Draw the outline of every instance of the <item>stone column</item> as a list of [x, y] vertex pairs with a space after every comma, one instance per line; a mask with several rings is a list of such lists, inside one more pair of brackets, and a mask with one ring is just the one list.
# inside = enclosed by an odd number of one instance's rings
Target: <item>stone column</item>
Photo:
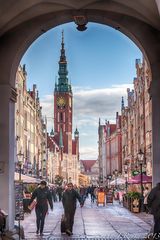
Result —
[[0, 119], [0, 208], [4, 210], [8, 215], [7, 220], [7, 229], [12, 230], [14, 225], [15, 211], [14, 183], [14, 168], [15, 170], [14, 161], [14, 156], [15, 134], [15, 122], [14, 124], [15, 118], [15, 113], [14, 115], [16, 96], [16, 92], [14, 88], [13, 88], [8, 84], [1, 84], [0, 87], [0, 114], [1, 112]]
[[155, 66], [152, 72], [153, 73], [152, 77], [152, 81], [150, 90], [150, 94], [152, 101], [152, 155], [153, 159], [152, 164], [152, 168], [153, 186], [155, 186], [159, 181], [160, 183], [160, 64], [157, 64], [157, 68], [155, 70]]

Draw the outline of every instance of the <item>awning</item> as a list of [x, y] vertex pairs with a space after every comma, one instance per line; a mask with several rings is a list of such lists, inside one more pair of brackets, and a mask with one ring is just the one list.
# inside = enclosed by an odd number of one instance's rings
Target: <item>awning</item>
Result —
[[[41, 180], [39, 179], [34, 178], [23, 174], [21, 174], [21, 181], [22, 179], [24, 183], [38, 183], [36, 184], [40, 183]], [[14, 179], [14, 180], [18, 181], [19, 179], [19, 173], [15, 172]]]
[[[141, 183], [141, 174], [139, 174], [135, 176], [128, 180], [128, 183], [135, 184], [137, 184]], [[152, 183], [152, 176], [148, 176], [144, 174], [142, 174], [142, 183]]]
[[110, 182], [110, 185], [121, 185], [126, 183], [125, 179], [121, 178], [116, 178], [118, 179], [114, 179], [114, 180]]

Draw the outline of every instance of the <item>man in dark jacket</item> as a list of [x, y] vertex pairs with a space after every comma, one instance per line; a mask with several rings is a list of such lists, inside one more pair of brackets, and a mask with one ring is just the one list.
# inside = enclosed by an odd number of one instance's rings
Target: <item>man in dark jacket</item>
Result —
[[153, 213], [154, 219], [154, 235], [155, 239], [160, 239], [160, 183], [158, 183], [151, 191], [148, 196], [147, 200], [148, 206], [151, 210], [152, 215]]
[[52, 210], [53, 210], [53, 206], [52, 197], [50, 192], [47, 186], [47, 185], [46, 181], [41, 181], [40, 186], [41, 187], [36, 188], [32, 195], [29, 205], [33, 202], [34, 199], [38, 200], [37, 201], [36, 208], [35, 206], [36, 218], [37, 229], [36, 233], [38, 234], [40, 229], [40, 234], [42, 237], [43, 233], [44, 223], [46, 214], [48, 210], [48, 201], [51, 209]]
[[72, 231], [73, 228], [74, 218], [76, 208], [77, 198], [80, 203], [80, 204], [82, 208], [83, 204], [80, 196], [77, 191], [76, 192], [73, 188], [73, 184], [71, 183], [70, 182], [67, 186], [67, 188], [63, 193], [62, 197], [62, 201], [64, 209], [65, 217], [66, 221], [65, 226], [66, 224], [66, 232], [69, 236], [73, 234]]

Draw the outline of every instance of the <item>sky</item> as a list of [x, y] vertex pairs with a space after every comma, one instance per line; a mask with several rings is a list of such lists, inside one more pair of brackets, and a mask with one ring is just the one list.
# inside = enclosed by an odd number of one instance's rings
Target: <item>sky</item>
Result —
[[42, 114], [47, 117], [47, 126], [49, 133], [53, 125], [53, 106], [54, 97], [53, 99], [55, 81], [58, 77], [58, 71], [59, 67], [58, 63], [60, 56], [62, 30], [64, 30], [64, 37], [65, 49], [68, 66], [68, 78], [72, 85], [73, 97], [73, 131], [78, 127], [80, 138], [80, 159], [85, 160], [96, 160], [98, 157], [98, 129], [99, 117], [101, 120], [101, 124], [104, 124], [105, 120], [109, 120], [111, 123], [115, 123], [116, 112], [120, 112], [122, 95], [125, 100], [125, 106], [127, 102], [126, 96], [127, 92], [127, 88], [133, 89], [133, 80], [136, 75], [135, 60], [142, 59], [142, 54], [138, 47], [126, 36], [117, 30], [105, 25], [93, 23], [88, 23], [86, 31], [82, 32], [78, 31], [74, 23], [68, 23], [56, 27], [43, 34], [28, 48], [21, 61], [21, 65], [26, 64], [27, 78], [27, 88], [32, 89], [32, 85], [36, 83], [40, 98], [40, 103], [42, 107]]

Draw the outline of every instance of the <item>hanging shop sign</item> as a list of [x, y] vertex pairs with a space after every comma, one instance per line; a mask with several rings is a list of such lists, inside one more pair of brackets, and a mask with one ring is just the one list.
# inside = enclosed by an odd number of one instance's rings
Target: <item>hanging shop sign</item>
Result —
[[23, 181], [15, 181], [15, 220], [24, 220], [24, 216], [23, 203]]

